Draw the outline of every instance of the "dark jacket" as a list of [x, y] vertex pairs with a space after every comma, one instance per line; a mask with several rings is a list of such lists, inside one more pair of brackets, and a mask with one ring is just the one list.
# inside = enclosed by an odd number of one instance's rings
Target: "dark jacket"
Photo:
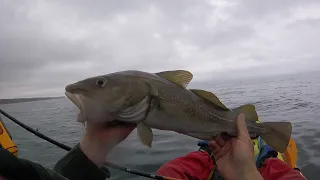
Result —
[[81, 150], [79, 144], [78, 144], [61, 159], [57, 162], [53, 170], [44, 167], [38, 164], [22, 158], [18, 158], [6, 150], [0, 147], [0, 175], [8, 179], [13, 180], [49, 180], [86, 180], [90, 179], [99, 180], [104, 180], [110, 176], [108, 169], [104, 170], [104, 171], [97, 166], [89, 159], [85, 155]]

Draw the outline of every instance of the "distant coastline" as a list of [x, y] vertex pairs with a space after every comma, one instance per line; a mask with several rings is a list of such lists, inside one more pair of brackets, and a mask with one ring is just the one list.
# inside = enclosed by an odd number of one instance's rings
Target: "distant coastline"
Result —
[[47, 100], [52, 99], [56, 99], [65, 98], [62, 96], [60, 97], [48, 97], [32, 98], [22, 98], [6, 99], [0, 99], [0, 104], [9, 104], [18, 103], [25, 102], [34, 101]]

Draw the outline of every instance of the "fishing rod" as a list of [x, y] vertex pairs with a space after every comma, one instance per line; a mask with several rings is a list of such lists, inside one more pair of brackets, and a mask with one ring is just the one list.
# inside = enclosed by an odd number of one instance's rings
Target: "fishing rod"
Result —
[[[133, 174], [141, 176], [152, 179], [163, 180], [182, 180], [180, 179], [170, 177], [153, 174], [137, 170], [128, 168], [124, 166], [119, 165], [111, 162], [105, 162], [103, 167], [102, 168], [103, 171], [108, 172], [107, 168], [106, 166], [122, 171]], [[67, 151], [70, 151], [72, 148], [53, 139], [37, 131], [23, 123], [18, 120], [4, 111], [0, 108], [0, 113], [2, 114], [12, 121], [20, 126], [26, 130], [43, 139]]]

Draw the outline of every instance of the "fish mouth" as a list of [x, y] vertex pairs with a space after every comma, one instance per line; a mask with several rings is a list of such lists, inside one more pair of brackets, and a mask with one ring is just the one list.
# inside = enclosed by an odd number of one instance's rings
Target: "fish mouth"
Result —
[[85, 111], [86, 113], [85, 105], [85, 101], [88, 100], [88, 97], [87, 97], [82, 94], [67, 92], [65, 92], [66, 97], [79, 108], [80, 111], [78, 115], [77, 121], [80, 122], [84, 123], [86, 120], [85, 116], [86, 118]]
[[65, 94], [74, 104], [80, 108], [82, 107], [83, 109], [84, 105], [84, 101], [88, 100], [90, 97], [89, 98], [90, 93], [85, 89], [84, 89], [82, 84], [80, 83], [73, 83], [75, 84], [70, 84], [65, 87]]
[[66, 97], [79, 108], [80, 111], [78, 115], [77, 121], [83, 123], [87, 121], [94, 122], [109, 122], [115, 120], [115, 115], [112, 113], [108, 112], [104, 105], [90, 97], [83, 94], [73, 93], [69, 92], [65, 92]]
[[83, 103], [85, 96], [81, 94], [72, 93], [68, 92], [65, 92], [66, 97], [71, 101], [81, 110], [83, 110], [84, 106], [84, 101]]

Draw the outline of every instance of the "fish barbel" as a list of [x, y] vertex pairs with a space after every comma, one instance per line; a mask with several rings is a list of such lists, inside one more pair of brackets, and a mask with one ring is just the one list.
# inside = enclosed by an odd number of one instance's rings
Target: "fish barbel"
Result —
[[190, 72], [183, 70], [165, 71], [156, 73], [152, 73], [131, 70], [117, 72], [95, 77], [91, 77], [66, 86], [66, 95], [80, 110], [80, 115], [78, 121], [83, 122], [88, 121], [105, 122], [114, 120], [131, 123], [136, 123], [139, 138], [144, 145], [151, 147], [153, 137], [152, 128], [173, 131], [196, 138], [207, 140], [211, 140], [216, 136], [224, 132], [234, 136], [237, 136], [236, 117], [242, 112], [246, 118], [246, 123], [250, 136], [260, 135], [271, 147], [280, 152], [284, 152], [288, 145], [292, 130], [292, 126], [290, 122], [270, 122], [256, 123], [258, 116], [253, 105], [248, 104], [232, 109], [227, 108], [219, 99], [218, 97], [211, 92], [199, 89], [186, 89], [193, 76]]

